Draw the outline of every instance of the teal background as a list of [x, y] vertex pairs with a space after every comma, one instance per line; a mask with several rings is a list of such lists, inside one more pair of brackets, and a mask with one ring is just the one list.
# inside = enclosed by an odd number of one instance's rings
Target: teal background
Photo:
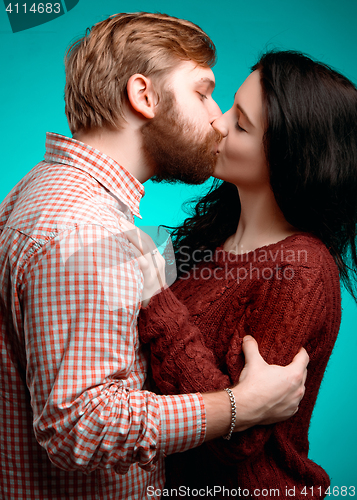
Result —
[[[234, 93], [247, 75], [250, 67], [264, 48], [276, 47], [303, 51], [341, 71], [356, 83], [357, 79], [357, 0], [296, 0], [212, 1], [197, 2], [182, 0], [176, 4], [161, 0], [103, 1], [81, 0], [70, 12], [48, 23], [13, 34], [4, 7], [0, 6], [1, 79], [0, 83], [2, 171], [0, 186], [0, 200], [44, 155], [45, 131], [52, 131], [68, 135], [69, 131], [64, 113], [63, 89], [65, 80], [63, 62], [64, 53], [70, 42], [83, 34], [86, 28], [114, 13], [124, 11], [157, 11], [188, 19], [200, 25], [213, 39], [217, 47], [218, 61], [215, 70], [217, 85], [214, 96], [224, 112], [232, 105]], [[310, 457], [327, 470], [334, 486], [357, 486], [357, 440], [356, 421], [357, 379], [355, 371], [357, 348], [356, 324], [357, 307], [345, 292], [343, 298], [343, 319], [339, 338], [329, 364], [314, 413], [310, 433]], [[203, 187], [155, 185], [150, 182], [145, 183], [146, 193], [142, 203], [143, 224], [175, 224], [184, 218], [180, 203], [202, 191]]]

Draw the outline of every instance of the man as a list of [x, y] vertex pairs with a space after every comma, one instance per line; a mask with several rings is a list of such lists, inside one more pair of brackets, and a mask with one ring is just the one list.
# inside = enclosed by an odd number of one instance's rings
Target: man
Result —
[[119, 224], [120, 218], [133, 222], [133, 215], [139, 216], [139, 203], [144, 191], [142, 183], [151, 178], [200, 183], [212, 173], [219, 137], [211, 125], [221, 112], [212, 98], [214, 49], [208, 37], [195, 25], [161, 14], [118, 14], [98, 24], [69, 50], [66, 60], [66, 112], [74, 139], [48, 133], [45, 158], [11, 192], [0, 207], [1, 233], [1, 418], [1, 499], [122, 499], [147, 498], [164, 485], [163, 459], [165, 455], [186, 450], [210, 439], [257, 424], [283, 420], [294, 413], [303, 394], [308, 355], [302, 351], [288, 368], [268, 366], [259, 355], [254, 340], [248, 338], [244, 346], [247, 364], [239, 383], [233, 390], [237, 406], [236, 423], [232, 417], [232, 404], [226, 392], [172, 396], [158, 396], [145, 390], [148, 356], [139, 344], [136, 323], [142, 297], [142, 274]]

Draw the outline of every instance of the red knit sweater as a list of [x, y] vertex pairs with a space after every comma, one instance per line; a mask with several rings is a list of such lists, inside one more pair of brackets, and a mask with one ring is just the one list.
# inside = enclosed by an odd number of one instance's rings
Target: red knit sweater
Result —
[[311, 416], [325, 369], [339, 330], [341, 311], [340, 287], [337, 267], [328, 250], [318, 239], [309, 235], [293, 235], [278, 243], [266, 246], [244, 255], [237, 255], [218, 249], [210, 261], [208, 253], [204, 262], [182, 277], [171, 287], [153, 298], [147, 308], [142, 310], [139, 322], [141, 341], [150, 342], [152, 374], [159, 391], [166, 394], [201, 392], [224, 388], [237, 382], [245, 361], [241, 348], [242, 338], [247, 334], [254, 336], [258, 343], [262, 355], [267, 362], [282, 365], [289, 364], [301, 346], [305, 347], [310, 357], [305, 394], [297, 414], [285, 422], [267, 426], [258, 426], [233, 435], [229, 442], [220, 438], [181, 454], [173, 455], [167, 459], [167, 477], [169, 487], [212, 488], [216, 486], [226, 487], [215, 498], [239, 497], [261, 499], [278, 497], [282, 499], [323, 497], [329, 485], [329, 477], [323, 469], [308, 458], [308, 430]]

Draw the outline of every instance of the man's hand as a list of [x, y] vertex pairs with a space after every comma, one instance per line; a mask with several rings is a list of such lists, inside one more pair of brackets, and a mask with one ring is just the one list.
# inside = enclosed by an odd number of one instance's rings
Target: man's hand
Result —
[[[305, 392], [304, 386], [307, 374], [307, 366], [309, 359], [305, 349], [301, 349], [290, 365], [284, 367], [267, 364], [261, 356], [256, 341], [250, 336], [245, 336], [243, 343], [243, 350], [245, 355], [246, 363], [237, 385], [232, 389], [234, 393], [236, 402], [236, 420], [235, 431], [243, 431], [248, 428], [257, 425], [267, 425], [288, 419], [297, 412], [299, 404]], [[228, 433], [231, 420], [231, 404], [225, 391], [202, 394], [205, 403], [207, 424], [206, 433], [206, 440], [214, 439]]]
[[255, 425], [264, 425], [286, 420], [297, 412], [299, 404], [305, 392], [305, 382], [307, 374], [307, 366], [309, 359], [305, 349], [301, 349], [290, 365], [284, 367], [267, 364], [261, 356], [256, 342], [251, 336], [245, 336], [243, 343], [243, 347], [246, 363], [237, 384], [233, 389], [237, 406], [237, 419], [235, 431], [241, 431]]

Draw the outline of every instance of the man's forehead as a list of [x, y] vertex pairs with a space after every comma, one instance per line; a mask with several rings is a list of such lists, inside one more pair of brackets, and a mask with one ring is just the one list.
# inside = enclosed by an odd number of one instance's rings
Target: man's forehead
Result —
[[200, 66], [193, 61], [182, 61], [175, 69], [172, 74], [172, 81], [178, 81], [183, 79], [190, 80], [195, 83], [205, 85], [210, 87], [213, 89], [215, 86], [215, 79], [214, 74], [211, 68], [207, 67]]

